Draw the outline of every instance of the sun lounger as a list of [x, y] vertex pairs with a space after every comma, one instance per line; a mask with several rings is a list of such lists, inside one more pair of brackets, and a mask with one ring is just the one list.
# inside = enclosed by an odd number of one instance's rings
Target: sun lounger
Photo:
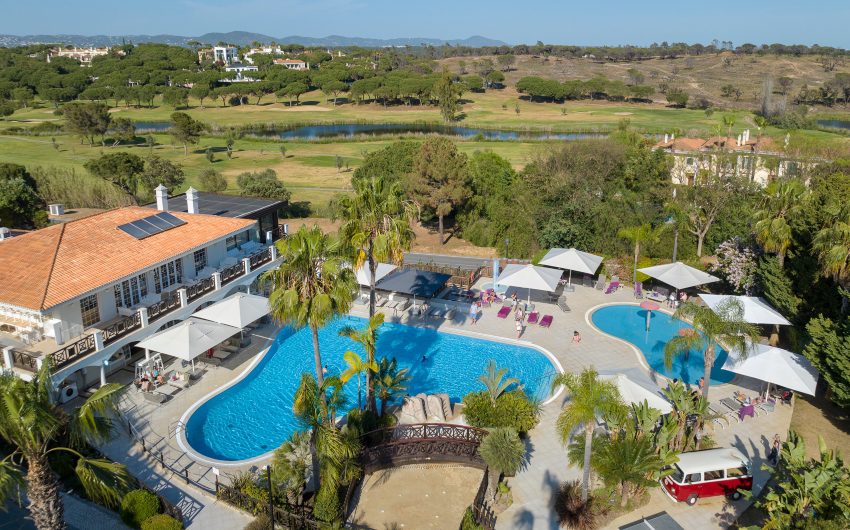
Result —
[[611, 294], [615, 292], [619, 287], [620, 286], [619, 281], [614, 281], [612, 280], [607, 289], [605, 293], [606, 294]]
[[529, 313], [527, 321], [530, 324], [535, 324], [538, 322], [539, 318], [539, 313], [535, 311], [534, 311], [530, 313]]
[[439, 308], [434, 308], [436, 309], [431, 310], [429, 314], [429, 316], [437, 318], [442, 318], [444, 314], [444, 310]]
[[545, 316], [544, 315], [538, 324], [542, 327], [549, 328], [554, 318], [550, 315], [546, 315]]
[[562, 296], [558, 299], [557, 303], [558, 307], [564, 312], [569, 312], [572, 310], [571, 309], [567, 303], [566, 298], [567, 297]]
[[378, 296], [376, 299], [376, 307], [382, 307], [387, 301], [387, 299], [382, 296]]
[[666, 296], [656, 291], [653, 291], [646, 294], [646, 298], [653, 301], [660, 302], [665, 302], [667, 298]]
[[506, 305], [501, 308], [497, 314], [497, 317], [503, 319], [507, 318], [511, 311], [511, 307]]
[[451, 320], [454, 318], [455, 314], [455, 310], [453, 309], [448, 309], [444, 315], [444, 319], [447, 320]]

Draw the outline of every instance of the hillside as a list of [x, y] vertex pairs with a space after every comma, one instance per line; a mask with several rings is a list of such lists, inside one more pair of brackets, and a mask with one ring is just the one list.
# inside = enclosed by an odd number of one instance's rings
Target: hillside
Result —
[[[517, 56], [514, 69], [505, 73], [507, 86], [514, 86], [517, 80], [526, 76], [540, 76], [564, 81], [574, 79], [589, 79], [600, 74], [612, 80], [630, 81], [629, 69], [638, 70], [644, 77], [642, 84], [649, 84], [656, 88], [655, 100], [664, 102], [664, 96], [660, 90], [664, 84], [671, 87], [679, 87], [690, 94], [691, 98], [704, 97], [716, 106], [738, 108], [752, 108], [761, 101], [763, 83], [767, 77], [774, 79], [775, 98], [781, 99], [780, 88], [776, 80], [784, 76], [791, 79], [792, 83], [787, 92], [789, 102], [805, 83], [809, 88], [822, 86], [824, 82], [833, 79], [837, 73], [850, 73], [850, 64], [838, 64], [833, 71], [826, 71], [813, 56], [806, 57], [758, 55], [708, 54], [672, 59], [653, 59], [631, 62], [607, 62], [591, 59], [576, 59], [527, 55]], [[439, 61], [452, 71], [459, 72], [461, 62], [465, 63], [467, 72], [473, 73], [476, 57], [455, 57]], [[730, 84], [740, 90], [740, 98], [721, 96], [721, 87]]]

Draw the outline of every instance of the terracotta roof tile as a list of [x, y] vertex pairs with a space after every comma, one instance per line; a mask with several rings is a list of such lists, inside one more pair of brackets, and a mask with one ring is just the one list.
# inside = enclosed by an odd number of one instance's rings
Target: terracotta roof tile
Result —
[[172, 257], [202, 246], [211, 241], [253, 226], [255, 221], [206, 215], [170, 212], [187, 223], [161, 233], [139, 240], [118, 229], [119, 225], [153, 215], [152, 209], [141, 207], [126, 207], [112, 210], [75, 221], [49, 227], [0, 243], [0, 302], [37, 310], [46, 309], [153, 266]]

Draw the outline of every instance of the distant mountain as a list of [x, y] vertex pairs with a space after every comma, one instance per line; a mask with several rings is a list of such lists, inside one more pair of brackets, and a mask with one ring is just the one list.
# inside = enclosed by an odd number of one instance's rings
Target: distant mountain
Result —
[[88, 47], [113, 46], [125, 43], [161, 43], [173, 45], [187, 46], [189, 42], [196, 41], [208, 44], [215, 44], [219, 42], [226, 42], [242, 46], [249, 45], [254, 42], [266, 43], [275, 42], [282, 44], [301, 44], [307, 46], [330, 47], [342, 47], [357, 46], [370, 48], [430, 45], [435, 46], [446, 44], [474, 47], [507, 45], [504, 42], [480, 36], [473, 36], [463, 39], [407, 38], [379, 39], [332, 35], [324, 37], [287, 36], [278, 38], [262, 34], [242, 31], [235, 31], [224, 33], [213, 32], [195, 37], [171, 35], [101, 35], [89, 36], [68, 34], [19, 36], [0, 34], [0, 47], [13, 47], [34, 44], [62, 44]]

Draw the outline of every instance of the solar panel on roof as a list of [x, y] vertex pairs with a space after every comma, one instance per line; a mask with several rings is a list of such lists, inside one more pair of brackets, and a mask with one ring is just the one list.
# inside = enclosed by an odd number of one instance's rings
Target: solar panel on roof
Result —
[[155, 215], [154, 217], [158, 217], [163, 220], [169, 223], [174, 227], [186, 224], [186, 221], [182, 220], [171, 214], [167, 212], [162, 212]]
[[118, 228], [136, 239], [142, 239], [171, 229], [187, 223], [167, 212], [160, 212], [160, 213], [140, 219], [118, 226]]
[[150, 235], [129, 223], [121, 225], [118, 228], [136, 239], [142, 239]]

